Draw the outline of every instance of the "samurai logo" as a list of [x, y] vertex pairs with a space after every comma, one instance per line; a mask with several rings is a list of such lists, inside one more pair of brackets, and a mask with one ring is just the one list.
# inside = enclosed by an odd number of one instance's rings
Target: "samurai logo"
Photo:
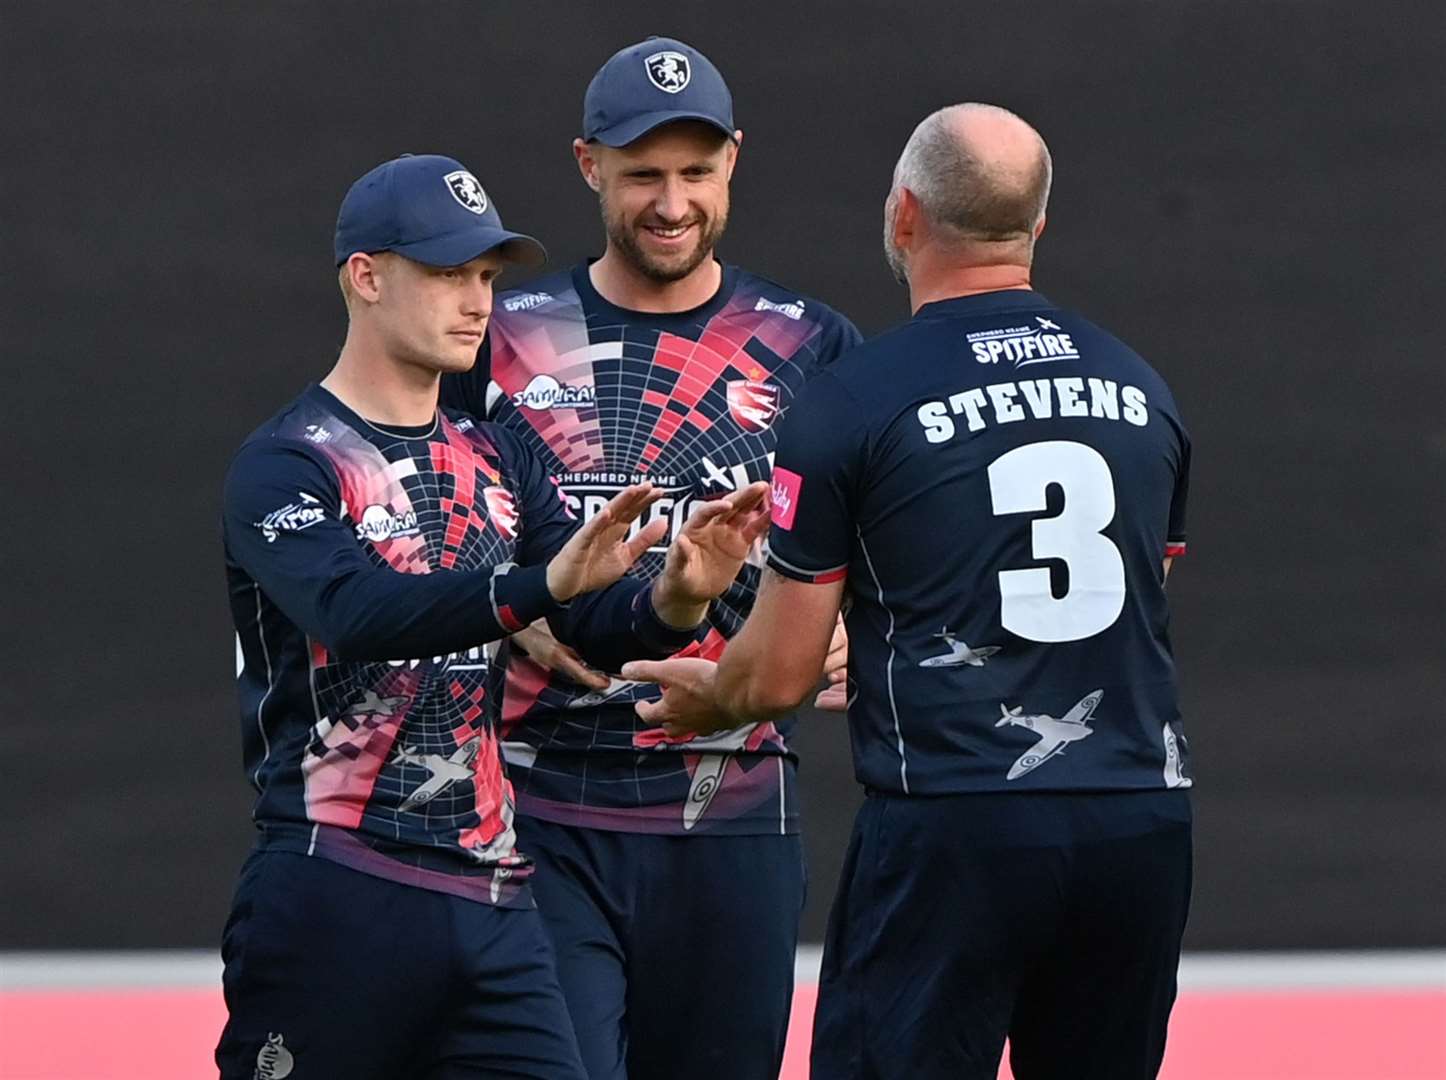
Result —
[[672, 94], [680, 93], [689, 83], [691, 76], [689, 61], [685, 55], [675, 51], [663, 51], [645, 58], [645, 66], [648, 77], [654, 86], [663, 91]]
[[461, 170], [447, 174], [444, 178], [450, 192], [459, 204], [475, 214], [481, 215], [487, 210], [488, 202], [485, 192], [477, 179], [469, 171]]

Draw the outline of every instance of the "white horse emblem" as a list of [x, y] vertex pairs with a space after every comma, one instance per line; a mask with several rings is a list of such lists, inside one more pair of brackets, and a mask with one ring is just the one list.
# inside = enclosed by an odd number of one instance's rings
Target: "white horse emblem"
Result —
[[468, 210], [479, 215], [485, 213], [488, 203], [486, 194], [479, 182], [470, 172], [462, 170], [447, 174], [444, 178], [451, 193], [458, 203]]
[[663, 91], [672, 94], [680, 93], [689, 83], [691, 76], [689, 60], [685, 55], [675, 51], [664, 51], [652, 55], [646, 58], [645, 65], [648, 77], [654, 86]]

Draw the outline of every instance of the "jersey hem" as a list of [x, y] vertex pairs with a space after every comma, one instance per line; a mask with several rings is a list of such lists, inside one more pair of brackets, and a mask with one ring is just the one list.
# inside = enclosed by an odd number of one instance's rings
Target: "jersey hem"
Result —
[[264, 826], [256, 845], [257, 850], [286, 852], [321, 858], [356, 871], [399, 884], [502, 908], [530, 909], [535, 907], [529, 882], [533, 867], [523, 858], [519, 867], [479, 866], [474, 874], [451, 873], [401, 861], [377, 850], [351, 831], [332, 826], [318, 825], [296, 831], [283, 826], [281, 832], [272, 824]]
[[917, 797], [921, 798], [1023, 793], [1028, 794], [1097, 794], [1177, 791], [1188, 792], [1194, 788], [1194, 778], [1182, 777], [1182, 782], [1177, 784], [1158, 782], [1147, 784], [1112, 783], [1095, 786], [1065, 786], [1052, 784], [1024, 787], [1016, 785], [1002, 785], [960, 787], [928, 785], [923, 789], [911, 780], [908, 792], [894, 786], [863, 782], [866, 794], [903, 798]]
[[515, 808], [518, 815], [565, 826], [642, 835], [675, 835], [680, 837], [795, 835], [801, 833], [797, 814], [788, 814], [781, 822], [777, 814], [767, 818], [762, 814], [720, 819], [702, 824], [689, 831], [680, 824], [680, 808], [674, 804], [629, 809], [580, 806], [519, 794]]

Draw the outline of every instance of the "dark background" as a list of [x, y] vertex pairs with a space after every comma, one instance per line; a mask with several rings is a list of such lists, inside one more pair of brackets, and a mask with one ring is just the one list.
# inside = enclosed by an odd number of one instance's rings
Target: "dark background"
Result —
[[[542, 236], [558, 267], [601, 248], [596, 206], [570, 161], [585, 83], [610, 52], [649, 33], [674, 33], [705, 49], [729, 77], [745, 137], [724, 256], [829, 301], [874, 333], [908, 313], [879, 256], [882, 201], [894, 161], [914, 123], [939, 105], [972, 98], [1011, 106], [1041, 129], [1055, 153], [1056, 185], [1035, 282], [1133, 343], [1171, 382], [1195, 437], [1190, 553], [1171, 580], [1187, 722], [1197, 757], [1198, 885], [1188, 944], [1196, 949], [1445, 945], [1443, 625], [1442, 221], [1444, 25], [1438, 3], [1262, 2], [790, 4], [212, 3], [8, 3], [0, 9], [5, 394], [5, 647], [0, 947], [213, 946], [250, 835], [217, 529], [219, 481], [230, 452], [250, 429], [330, 365], [345, 329], [329, 253], [335, 206], [354, 177], [397, 152], [448, 152], [475, 169], [511, 224]], [[800, 737], [813, 886], [804, 936], [817, 940], [856, 795], [841, 720], [821, 716]]]

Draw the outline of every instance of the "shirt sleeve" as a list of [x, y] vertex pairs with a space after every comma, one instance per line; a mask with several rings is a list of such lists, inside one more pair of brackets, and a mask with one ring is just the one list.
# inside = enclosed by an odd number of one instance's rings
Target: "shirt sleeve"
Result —
[[1188, 495], [1191, 458], [1191, 444], [1188, 436], [1182, 430], [1181, 435], [1182, 442], [1178, 470], [1171, 502], [1165, 557], [1177, 557], [1185, 555], [1187, 550], [1186, 512]]
[[818, 351], [820, 363], [826, 367], [831, 364], [839, 357], [858, 345], [863, 341], [863, 337], [851, 320], [841, 315], [837, 315], [821, 343]]
[[444, 374], [441, 379], [440, 402], [442, 407], [462, 411], [476, 420], [485, 419], [487, 410], [486, 398], [490, 377], [490, 332], [483, 337], [474, 366], [468, 371]]
[[[628, 576], [605, 588], [578, 596], [548, 618], [555, 637], [575, 648], [591, 665], [606, 671], [616, 671], [629, 660], [663, 658], [687, 646], [696, 636], [697, 627], [675, 628], [661, 621], [653, 608], [651, 582]], [[552, 481], [540, 459], [504, 429], [494, 428], [488, 433], [507, 445], [509, 455], [514, 457], [522, 503], [521, 561], [546, 564], [563, 546], [581, 524], [566, 504], [560, 488]]]
[[866, 451], [866, 434], [860, 405], [833, 376], [825, 373], [810, 381], [789, 410], [780, 433], [772, 480], [772, 523], [768, 543], [768, 565], [777, 572], [794, 580], [823, 584], [845, 577], [853, 548], [857, 484]]
[[332, 467], [306, 445], [273, 438], [245, 446], [233, 462], [225, 484], [223, 526], [228, 556], [242, 568], [290, 620], [342, 660], [391, 660], [451, 653], [501, 638], [560, 608], [546, 587], [545, 566], [521, 567], [508, 563], [470, 571], [436, 571], [426, 574], [403, 573], [374, 563], [343, 516], [339, 484]]

